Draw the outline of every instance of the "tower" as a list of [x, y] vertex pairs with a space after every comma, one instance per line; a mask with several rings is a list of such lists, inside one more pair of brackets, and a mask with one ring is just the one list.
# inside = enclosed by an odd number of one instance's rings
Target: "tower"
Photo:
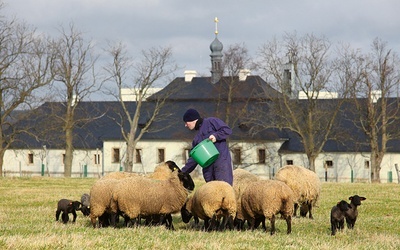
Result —
[[223, 44], [219, 41], [217, 36], [218, 34], [218, 23], [219, 21], [217, 17], [214, 19], [215, 25], [215, 38], [213, 42], [210, 45], [211, 55], [210, 53], [211, 61], [211, 81], [213, 84], [218, 82], [222, 76], [223, 71], [222, 68], [222, 59], [223, 55], [222, 52], [223, 48]]

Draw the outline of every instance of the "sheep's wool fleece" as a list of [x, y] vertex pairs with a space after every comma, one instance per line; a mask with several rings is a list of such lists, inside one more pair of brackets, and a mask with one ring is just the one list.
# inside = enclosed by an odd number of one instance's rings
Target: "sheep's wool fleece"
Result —
[[152, 174], [148, 177], [156, 180], [165, 180], [171, 177], [172, 173], [172, 172], [167, 163], [163, 162], [156, 166], [153, 173]]
[[100, 216], [109, 208], [112, 197], [113, 190], [118, 182], [118, 180], [116, 179], [100, 179], [94, 183], [90, 191], [90, 210], [91, 216], [95, 217], [99, 217]]
[[193, 195], [189, 199], [187, 203], [187, 209], [194, 215], [195, 215], [201, 219], [211, 218], [215, 215], [222, 216], [222, 214], [216, 214], [216, 211], [221, 211], [221, 209], [227, 211], [227, 215], [235, 217], [237, 207], [235, 194], [232, 186], [224, 181], [211, 181], [204, 184], [197, 189]]
[[273, 215], [280, 213], [290, 217], [293, 213], [294, 207], [293, 197], [294, 195], [292, 190], [284, 183], [280, 181], [272, 180], [259, 180], [248, 185], [247, 189], [244, 192], [242, 198], [242, 207], [244, 218], [237, 218], [240, 219], [247, 219], [254, 218], [258, 215], [263, 215], [270, 220]]
[[293, 191], [295, 195], [294, 202], [302, 203], [306, 201], [310, 201], [314, 206], [318, 200], [321, 190], [321, 183], [316, 173], [312, 171], [301, 166], [291, 165], [287, 165], [278, 170], [276, 174], [275, 179], [285, 182]]

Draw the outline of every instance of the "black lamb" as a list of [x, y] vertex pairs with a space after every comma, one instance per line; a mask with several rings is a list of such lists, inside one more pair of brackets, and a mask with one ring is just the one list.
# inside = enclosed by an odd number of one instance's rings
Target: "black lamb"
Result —
[[358, 212], [357, 207], [361, 205], [361, 201], [366, 200], [366, 198], [365, 197], [361, 197], [357, 195], [356, 195], [349, 197], [350, 203], [350, 209], [346, 211], [345, 216], [347, 226], [349, 229], [353, 229], [356, 221], [357, 220]]
[[336, 230], [343, 230], [344, 226], [345, 214], [351, 207], [346, 201], [342, 200], [341, 201], [336, 204], [338, 205], [333, 206], [331, 210], [331, 215], [330, 219], [331, 223], [331, 235], [335, 235], [336, 234]]
[[58, 201], [56, 213], [56, 221], [58, 221], [61, 213], [62, 211], [62, 213], [61, 217], [64, 224], [68, 222], [69, 221], [69, 217], [68, 214], [71, 213], [73, 214], [73, 222], [75, 222], [77, 216], [76, 211], [80, 210], [81, 203], [78, 201], [74, 201], [66, 199], [62, 199]]

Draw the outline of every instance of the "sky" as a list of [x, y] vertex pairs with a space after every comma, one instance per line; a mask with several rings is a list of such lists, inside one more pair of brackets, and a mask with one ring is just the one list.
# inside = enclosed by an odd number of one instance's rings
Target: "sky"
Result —
[[258, 0], [239, 1], [235, 0], [202, 0], [198, 1], [182, 0], [67, 0], [0, 0], [6, 3], [5, 11], [9, 16], [13, 16], [36, 28], [38, 32], [42, 32], [51, 36], [58, 36], [60, 25], [67, 27], [71, 23], [85, 34], [85, 38], [94, 42], [100, 48], [105, 48], [108, 42], [123, 42], [134, 57], [139, 56], [140, 51], [155, 47], [171, 47], [174, 60], [181, 68], [181, 72], [176, 72], [177, 76], [183, 76], [185, 70], [195, 70], [201, 75], [210, 75], [210, 45], [215, 37], [215, 27], [214, 18], [218, 16], [218, 38], [226, 48], [234, 44], [245, 44], [251, 56], [255, 56], [262, 45], [275, 37], [280, 38], [287, 33], [324, 35], [333, 43], [340, 42], [348, 43], [354, 48], [369, 49], [373, 40], [377, 37], [387, 42], [389, 47], [400, 54], [400, 1], [396, 0]]

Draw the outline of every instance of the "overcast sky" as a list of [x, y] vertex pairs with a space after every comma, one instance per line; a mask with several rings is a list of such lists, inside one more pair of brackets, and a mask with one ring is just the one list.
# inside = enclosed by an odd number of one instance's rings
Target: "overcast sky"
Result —
[[209, 45], [214, 39], [214, 18], [218, 16], [218, 38], [226, 48], [231, 44], [244, 43], [252, 56], [260, 46], [274, 37], [280, 37], [286, 32], [290, 33], [324, 35], [333, 42], [343, 41], [350, 44], [355, 48], [368, 49], [374, 38], [379, 37], [399, 54], [400, 48], [400, 0], [256, 0], [241, 1], [231, 0], [140, 0], [3, 0], [7, 5], [4, 11], [35, 27], [41, 32], [56, 36], [60, 25], [67, 27], [72, 21], [76, 28], [85, 33], [85, 37], [102, 46], [108, 41], [123, 41], [134, 55], [141, 50], [156, 46], [172, 46], [174, 59], [182, 69], [177, 75], [182, 76], [185, 69], [194, 70], [203, 75], [209, 75], [210, 61]]

